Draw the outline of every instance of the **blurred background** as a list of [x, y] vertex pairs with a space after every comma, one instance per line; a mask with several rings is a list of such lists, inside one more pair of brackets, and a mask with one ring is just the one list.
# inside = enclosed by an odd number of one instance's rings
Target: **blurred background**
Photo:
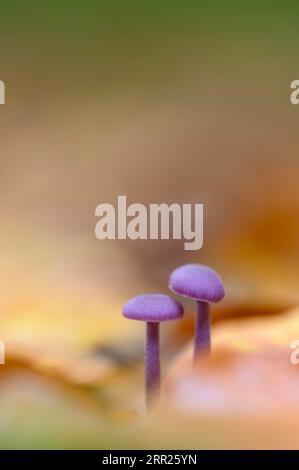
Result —
[[[0, 79], [6, 83], [6, 105], [0, 107], [0, 212], [2, 221], [0, 235], [0, 336], [7, 346], [7, 364], [0, 367], [1, 394], [5, 405], [0, 412], [0, 434], [4, 447], [144, 446], [148, 438], [127, 437], [120, 423], [131, 421], [142, 407], [142, 371], [143, 325], [122, 319], [121, 308], [126, 299], [143, 292], [166, 292], [170, 270], [189, 261], [212, 265], [221, 275], [228, 291], [225, 301], [213, 311], [214, 324], [252, 317], [276, 319], [298, 304], [299, 226], [299, 173], [298, 140], [299, 108], [290, 104], [290, 82], [298, 78], [297, 27], [298, 2], [288, 1], [276, 6], [271, 2], [228, 2], [107, 0], [28, 2], [2, 0], [0, 19]], [[129, 203], [204, 203], [205, 213], [203, 250], [185, 252], [181, 241], [100, 241], [95, 238], [95, 207], [104, 201], [116, 205], [118, 195], [126, 195]], [[185, 321], [162, 329], [164, 363], [175, 361], [176, 355], [192, 337], [193, 327], [192, 305], [187, 304]], [[286, 348], [299, 330], [297, 315], [282, 342]]]

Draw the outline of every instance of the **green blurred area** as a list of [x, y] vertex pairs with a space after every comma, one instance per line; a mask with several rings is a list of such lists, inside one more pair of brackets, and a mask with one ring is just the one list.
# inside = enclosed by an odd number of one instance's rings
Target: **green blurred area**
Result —
[[[2, 41], [0, 57], [3, 74], [16, 82], [15, 73], [28, 85], [37, 86], [41, 78], [61, 87], [55, 91], [75, 90], [83, 76], [85, 87], [92, 86], [94, 90], [99, 84], [106, 85], [105, 91], [112, 88], [139, 88], [148, 84], [166, 87], [180, 67], [186, 67], [198, 77], [228, 76], [239, 75], [244, 66], [246, 75], [254, 74], [256, 61], [265, 64], [275, 62], [268, 71], [270, 75], [267, 86], [273, 86], [274, 75], [280, 74], [282, 64], [289, 69], [290, 75], [295, 72], [298, 62], [296, 46], [298, 2], [275, 3], [271, 2], [243, 2], [153, 1], [106, 1], [40, 2], [6, 1], [1, 2], [0, 36]], [[260, 71], [268, 72], [260, 64]]]

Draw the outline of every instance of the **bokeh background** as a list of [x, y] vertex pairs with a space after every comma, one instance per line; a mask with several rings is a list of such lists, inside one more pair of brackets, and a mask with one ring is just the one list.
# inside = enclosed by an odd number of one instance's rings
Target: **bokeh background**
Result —
[[[295, 311], [299, 299], [298, 278], [299, 254], [299, 172], [298, 139], [299, 108], [290, 104], [290, 81], [298, 79], [297, 22], [299, 7], [297, 2], [230, 2], [107, 0], [27, 2], [2, 0], [0, 18], [0, 79], [6, 83], [6, 105], [0, 107], [0, 222], [0, 335], [7, 348], [7, 364], [0, 367], [0, 431], [2, 447], [120, 447], [158, 445], [146, 432], [128, 433], [127, 422], [142, 425], [142, 360], [143, 326], [121, 318], [122, 305], [129, 297], [144, 292], [167, 292], [167, 278], [172, 269], [185, 262], [207, 263], [219, 271], [227, 288], [226, 300], [212, 311], [216, 334], [229, 320], [244, 336], [242, 345], [247, 344], [246, 329], [238, 320], [250, 317], [276, 327], [272, 343], [286, 348], [299, 334], [299, 322], [295, 313], [285, 335], [279, 335], [287, 310]], [[103, 201], [115, 204], [120, 194], [126, 195], [129, 203], [203, 203], [205, 208], [204, 248], [197, 252], [185, 252], [181, 241], [100, 241], [95, 238], [95, 207]], [[185, 321], [162, 329], [164, 373], [192, 337], [193, 326], [192, 305], [187, 304]], [[210, 447], [231, 445], [216, 418], [217, 439], [204, 437], [189, 445]], [[251, 445], [249, 436], [240, 445]]]

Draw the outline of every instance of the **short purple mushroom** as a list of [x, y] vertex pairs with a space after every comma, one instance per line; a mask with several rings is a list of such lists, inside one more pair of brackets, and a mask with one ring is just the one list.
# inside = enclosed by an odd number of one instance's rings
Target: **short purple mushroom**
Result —
[[141, 320], [146, 322], [145, 362], [145, 375], [146, 401], [149, 406], [154, 396], [159, 395], [160, 387], [160, 363], [159, 340], [159, 323], [163, 321], [174, 320], [183, 316], [183, 308], [180, 303], [166, 295], [158, 294], [146, 294], [135, 297], [126, 303], [123, 309], [123, 314], [126, 318], [136, 320]]
[[197, 310], [195, 332], [194, 359], [202, 352], [210, 352], [211, 347], [210, 332], [210, 322], [209, 303], [215, 303], [221, 301], [225, 294], [225, 292], [222, 281], [216, 272], [207, 266], [196, 264], [188, 264], [178, 268], [170, 274], [169, 286], [172, 291], [183, 296], [188, 297], [197, 301]]

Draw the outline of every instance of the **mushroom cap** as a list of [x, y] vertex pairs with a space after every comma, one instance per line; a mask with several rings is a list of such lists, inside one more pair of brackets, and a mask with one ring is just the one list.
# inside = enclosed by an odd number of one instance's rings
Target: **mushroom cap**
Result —
[[196, 264], [187, 264], [178, 268], [174, 271], [172, 273], [169, 280], [169, 286], [172, 291], [176, 293], [196, 300], [214, 303], [219, 302], [224, 297], [225, 293], [222, 281], [216, 272], [207, 266]]
[[160, 294], [143, 294], [145, 295], [140, 295], [133, 298], [126, 303], [123, 309], [123, 315], [129, 319], [140, 320], [148, 322], [158, 322], [177, 319], [183, 316], [183, 308], [179, 302], [166, 295]]

